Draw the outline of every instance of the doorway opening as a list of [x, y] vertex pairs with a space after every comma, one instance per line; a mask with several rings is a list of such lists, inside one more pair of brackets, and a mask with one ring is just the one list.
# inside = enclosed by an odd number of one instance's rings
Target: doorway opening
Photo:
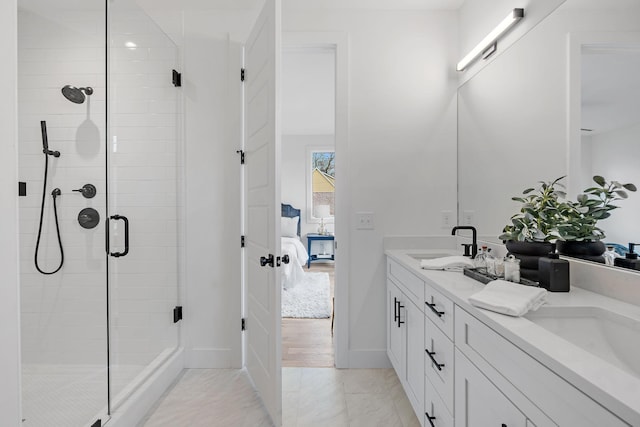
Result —
[[336, 212], [335, 196], [340, 177], [336, 177], [335, 123], [336, 111], [336, 47], [331, 45], [286, 47], [282, 55], [282, 134], [281, 157], [281, 200], [283, 208], [282, 231], [282, 254], [294, 254], [290, 265], [282, 271], [282, 367], [334, 367], [334, 298], [336, 286], [335, 264], [339, 262], [335, 249], [335, 221], [340, 212]]

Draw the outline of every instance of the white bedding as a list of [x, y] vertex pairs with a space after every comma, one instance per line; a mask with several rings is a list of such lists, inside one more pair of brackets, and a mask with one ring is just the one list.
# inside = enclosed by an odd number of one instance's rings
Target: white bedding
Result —
[[306, 249], [298, 237], [282, 237], [281, 246], [282, 255], [288, 255], [290, 259], [289, 264], [282, 264], [282, 286], [286, 289], [294, 286], [302, 277], [305, 273], [302, 267], [306, 264], [309, 256]]

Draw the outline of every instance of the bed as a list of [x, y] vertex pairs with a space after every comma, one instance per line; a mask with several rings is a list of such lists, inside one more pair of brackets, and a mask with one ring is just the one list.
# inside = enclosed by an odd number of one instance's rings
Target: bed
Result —
[[295, 286], [305, 274], [302, 267], [307, 263], [309, 255], [305, 247], [300, 240], [300, 210], [288, 204], [281, 204], [281, 248], [282, 256], [288, 255], [290, 260], [289, 264], [282, 264], [282, 286], [286, 289]]

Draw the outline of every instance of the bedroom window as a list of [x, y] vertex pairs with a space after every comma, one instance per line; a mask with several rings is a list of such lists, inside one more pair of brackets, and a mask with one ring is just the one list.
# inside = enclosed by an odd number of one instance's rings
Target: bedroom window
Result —
[[[313, 219], [320, 220], [320, 216], [326, 215], [327, 205], [330, 217], [334, 217], [335, 195], [335, 151], [331, 150], [324, 150], [320, 151], [311, 151], [311, 169], [310, 174], [311, 192], [311, 201], [310, 211]], [[325, 223], [328, 218], [324, 217]]]

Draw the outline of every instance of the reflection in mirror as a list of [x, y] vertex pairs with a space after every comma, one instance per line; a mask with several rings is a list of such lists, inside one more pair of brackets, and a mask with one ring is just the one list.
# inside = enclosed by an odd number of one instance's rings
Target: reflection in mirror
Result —
[[[458, 178], [459, 224], [475, 224], [482, 239], [497, 241], [502, 229], [520, 206], [510, 199], [540, 181], [549, 181], [566, 174], [571, 198], [590, 185], [592, 176], [596, 174], [615, 180], [640, 184], [640, 118], [637, 114], [640, 109], [640, 75], [637, 62], [640, 43], [640, 3], [621, 0], [606, 2], [568, 1], [564, 4], [478, 73], [458, 88]], [[619, 203], [620, 209], [613, 211], [610, 219], [598, 223], [608, 236], [605, 240], [623, 244], [640, 239], [640, 194], [636, 193]], [[624, 122], [624, 126], [616, 126], [598, 136], [606, 117], [598, 117], [598, 110], [617, 99], [621, 104], [616, 111], [601, 112]], [[579, 43], [576, 66], [571, 57], [577, 39]], [[584, 34], [609, 35], [609, 39], [585, 38]], [[610, 40], [613, 33], [626, 35], [621, 40]], [[584, 87], [584, 109], [580, 105], [581, 92]], [[594, 132], [580, 132], [581, 127], [594, 128]], [[629, 76], [636, 78], [619, 86]], [[590, 87], [594, 79], [599, 81], [598, 86]], [[622, 100], [620, 92], [630, 96]], [[597, 71], [595, 62], [602, 63]]]
[[[607, 43], [605, 44], [583, 44], [581, 48], [581, 123], [580, 154], [581, 166], [576, 180], [577, 190], [592, 186], [591, 176], [600, 174], [611, 180], [640, 184], [640, 168], [638, 163], [640, 153], [640, 44]], [[627, 246], [629, 242], [640, 241], [640, 222], [638, 216], [640, 212], [640, 197], [636, 194], [631, 194], [628, 200], [617, 203], [620, 208], [612, 212], [612, 216], [601, 222], [601, 227], [607, 233], [606, 242]]]

